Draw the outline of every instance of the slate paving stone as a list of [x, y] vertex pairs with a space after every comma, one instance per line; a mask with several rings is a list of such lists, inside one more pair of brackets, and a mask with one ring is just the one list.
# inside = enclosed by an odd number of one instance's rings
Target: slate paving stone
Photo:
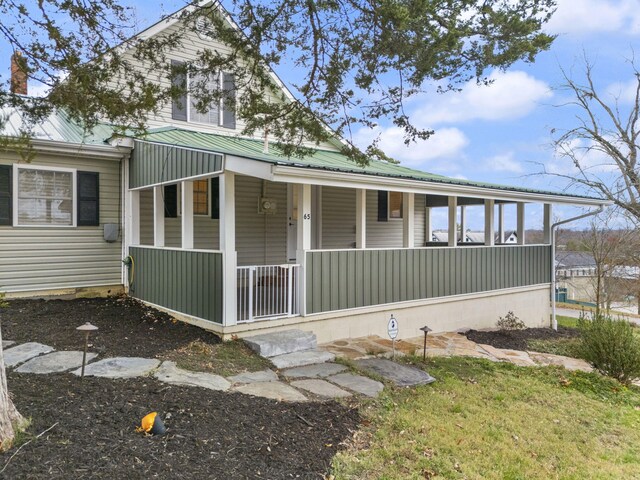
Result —
[[436, 379], [424, 371], [416, 368], [404, 365], [385, 359], [372, 358], [355, 361], [356, 365], [364, 370], [381, 376], [389, 380], [399, 386], [411, 386], [428, 384], [434, 382]]
[[225, 391], [230, 388], [231, 383], [221, 376], [205, 372], [194, 372], [178, 368], [175, 362], [169, 361], [164, 361], [158, 370], [154, 372], [154, 377], [165, 383], [177, 385], [190, 386], [196, 386], [212, 390]]
[[324, 380], [318, 379], [307, 379], [303, 380], [299, 380], [291, 382], [291, 386], [302, 389], [321, 397], [328, 398], [342, 398], [351, 396], [352, 394]]
[[[62, 372], [81, 367], [83, 355], [83, 351], [57, 351], [31, 359], [16, 369], [16, 372], [23, 373], [45, 374], [52, 373]], [[88, 352], [86, 359], [87, 363], [97, 357], [97, 354]]]
[[232, 376], [227, 379], [235, 384], [245, 384], [263, 382], [270, 382], [278, 380], [278, 375], [274, 371], [270, 370], [263, 370], [265, 371], [251, 372], [247, 372]]
[[293, 378], [307, 378], [326, 377], [340, 373], [348, 369], [346, 366], [333, 363], [323, 363], [319, 364], [316, 364], [288, 369], [282, 372], [286, 377]]
[[[106, 359], [87, 365], [85, 369], [85, 375], [108, 378], [132, 378], [142, 376], [146, 376], [159, 366], [160, 361], [156, 359], [152, 359], [136, 357], [115, 357]], [[82, 370], [79, 369], [72, 372], [74, 374], [79, 376]]]
[[233, 388], [234, 391], [245, 394], [272, 399], [280, 401], [297, 402], [302, 402], [307, 401], [307, 398], [300, 392], [294, 388], [282, 382], [276, 381], [278, 382], [260, 382], [248, 384]]
[[13, 367], [19, 364], [27, 361], [40, 355], [52, 352], [54, 348], [50, 346], [35, 342], [29, 342], [15, 346], [14, 346], [4, 351], [4, 361], [6, 367]]
[[9, 347], [15, 344], [15, 342], [10, 340], [3, 340], [2, 343], [2, 348], [4, 349]]
[[296, 367], [326, 362], [332, 362], [335, 358], [335, 354], [321, 350], [307, 350], [276, 356], [269, 359], [275, 367], [279, 369]]
[[341, 386], [355, 392], [372, 398], [377, 397], [380, 392], [384, 389], [384, 385], [382, 383], [364, 376], [347, 373], [341, 373], [327, 378], [326, 380]]

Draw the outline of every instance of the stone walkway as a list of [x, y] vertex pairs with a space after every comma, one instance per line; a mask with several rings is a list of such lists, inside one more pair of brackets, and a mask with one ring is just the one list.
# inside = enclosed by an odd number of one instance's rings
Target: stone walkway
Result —
[[[135, 357], [116, 357], [96, 360], [98, 354], [88, 353], [84, 375], [115, 379], [120, 378], [128, 378], [152, 375], [161, 382], [175, 385], [194, 386], [221, 391], [231, 391], [283, 401], [306, 401], [313, 399], [343, 398], [358, 395], [369, 397], [376, 397], [384, 388], [383, 384], [364, 376], [346, 373], [347, 367], [334, 363], [319, 363], [281, 370], [277, 373], [271, 370], [244, 373], [225, 378], [211, 373], [190, 371], [178, 368], [175, 362]], [[81, 375], [82, 351], [55, 351], [52, 347], [38, 343], [30, 342], [16, 345], [14, 341], [3, 341], [6, 368], [14, 368], [19, 373], [44, 374], [67, 372], [76, 375]], [[328, 358], [333, 359], [334, 355], [323, 350], [317, 353], [317, 359], [321, 362]]]
[[[564, 356], [528, 351], [522, 351], [496, 348], [489, 345], [478, 344], [455, 332], [430, 334], [427, 337], [426, 355], [430, 357], [439, 356], [467, 356], [499, 362], [508, 362], [522, 366], [543, 366], [552, 365], [561, 366], [569, 370], [593, 371], [591, 366], [583, 360]], [[321, 345], [321, 348], [338, 356], [353, 360], [357, 360], [369, 358], [373, 355], [391, 357], [393, 353], [391, 341], [377, 336], [341, 340]], [[413, 354], [423, 356], [424, 337], [416, 337], [411, 339], [396, 341], [396, 355]]]

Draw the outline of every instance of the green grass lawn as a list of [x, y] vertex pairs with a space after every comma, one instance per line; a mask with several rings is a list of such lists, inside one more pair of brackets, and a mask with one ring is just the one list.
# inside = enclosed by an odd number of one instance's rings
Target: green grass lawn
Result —
[[529, 368], [468, 358], [431, 358], [424, 366], [421, 359], [413, 358], [416, 365], [425, 367], [437, 380], [434, 384], [410, 389], [386, 389], [380, 398], [362, 407], [365, 425], [354, 437], [353, 444], [334, 458], [335, 479], [417, 479], [432, 478], [455, 479], [640, 479], [640, 390], [623, 388], [620, 384], [595, 374], [573, 373], [557, 368]]

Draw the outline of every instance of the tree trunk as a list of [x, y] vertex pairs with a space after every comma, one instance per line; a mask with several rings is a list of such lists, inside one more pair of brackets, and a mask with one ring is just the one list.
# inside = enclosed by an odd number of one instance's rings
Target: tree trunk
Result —
[[23, 417], [18, 412], [10, 398], [7, 386], [2, 344], [1, 326], [0, 328], [0, 451], [8, 449], [11, 445], [15, 435], [17, 428], [22, 428], [25, 422]]

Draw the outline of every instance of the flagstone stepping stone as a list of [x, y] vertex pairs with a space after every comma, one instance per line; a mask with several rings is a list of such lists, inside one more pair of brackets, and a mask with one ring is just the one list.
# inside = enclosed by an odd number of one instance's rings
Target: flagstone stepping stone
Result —
[[352, 394], [324, 380], [318, 379], [307, 379], [305, 380], [299, 380], [291, 382], [292, 386], [302, 389], [324, 398], [342, 398], [351, 396]]
[[399, 386], [411, 386], [428, 384], [434, 382], [436, 379], [424, 371], [410, 366], [402, 365], [386, 359], [373, 358], [371, 359], [356, 360], [356, 365], [364, 370], [381, 376], [389, 380]]
[[323, 363], [319, 364], [316, 364], [288, 369], [283, 372], [286, 377], [293, 378], [306, 378], [325, 377], [346, 371], [347, 367], [345, 366], [333, 363]]
[[307, 398], [300, 392], [294, 388], [280, 381], [276, 381], [274, 382], [260, 382], [252, 383], [233, 388], [233, 391], [245, 394], [272, 399], [280, 401], [293, 402], [302, 402], [307, 401]]
[[176, 363], [171, 361], [164, 361], [158, 370], [154, 374], [155, 378], [165, 383], [186, 386], [193, 386], [205, 388], [212, 390], [226, 391], [230, 388], [231, 383], [221, 376], [205, 372], [195, 372], [182, 369], [177, 367]]
[[314, 333], [295, 329], [290, 330], [275, 332], [247, 337], [243, 339], [250, 348], [263, 357], [271, 357], [304, 350], [316, 349], [317, 344], [316, 337]]
[[485, 344], [479, 344], [480, 347], [498, 360], [521, 366], [534, 366], [538, 365], [534, 362], [526, 351], [513, 350], [509, 349], [501, 349]]
[[[160, 361], [156, 359], [152, 359], [136, 357], [116, 357], [106, 359], [87, 365], [85, 369], [85, 376], [92, 376], [110, 378], [132, 378], [142, 376], [146, 376], [159, 366]], [[79, 376], [81, 373], [81, 368], [72, 372], [74, 374]]]
[[2, 348], [4, 349], [9, 347], [15, 344], [15, 342], [10, 340], [3, 340], [2, 343]]
[[278, 381], [278, 375], [274, 371], [270, 370], [263, 370], [265, 371], [251, 372], [247, 372], [232, 376], [227, 379], [235, 384], [236, 383], [240, 384], [241, 383], [246, 384], [250, 383]]
[[308, 365], [333, 361], [335, 358], [335, 354], [322, 350], [305, 350], [307, 351], [302, 351], [271, 357], [270, 360], [276, 368], [281, 369]]
[[347, 373], [341, 373], [327, 378], [326, 380], [363, 395], [374, 398], [384, 389], [384, 385], [382, 383], [364, 376]]
[[539, 365], [547, 366], [551, 365], [560, 366], [572, 371], [579, 371], [590, 372], [594, 370], [589, 363], [581, 359], [564, 356], [545, 353], [533, 352], [527, 352], [532, 359]]
[[[82, 366], [83, 351], [58, 351], [34, 358], [28, 361], [16, 369], [16, 372], [23, 373], [46, 374], [67, 371]], [[87, 363], [96, 357], [97, 354], [87, 352]]]
[[6, 367], [12, 367], [29, 360], [40, 355], [52, 352], [55, 348], [36, 342], [29, 342], [15, 346], [14, 346], [4, 351], [4, 361]]

